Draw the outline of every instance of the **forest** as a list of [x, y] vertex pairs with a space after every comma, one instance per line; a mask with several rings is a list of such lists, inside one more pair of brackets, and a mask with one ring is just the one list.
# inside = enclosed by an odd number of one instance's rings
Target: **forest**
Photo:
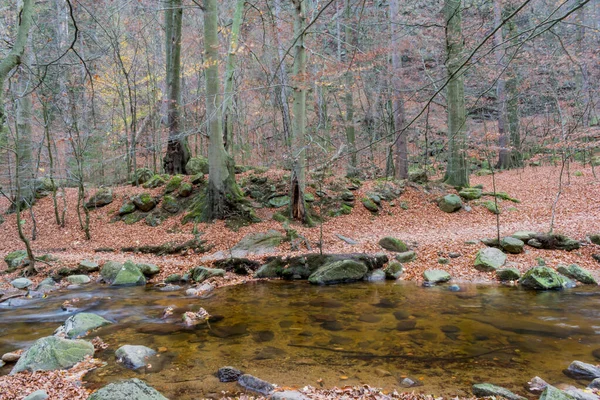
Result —
[[597, 325], [600, 261], [600, 0], [135, 0], [0, 0], [0, 257], [0, 399], [398, 399], [481, 398], [587, 400], [600, 398], [600, 331]]

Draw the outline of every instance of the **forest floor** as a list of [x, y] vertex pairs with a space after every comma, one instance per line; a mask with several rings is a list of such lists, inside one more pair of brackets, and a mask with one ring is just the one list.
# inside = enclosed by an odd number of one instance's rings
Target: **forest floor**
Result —
[[[469, 282], [496, 282], [495, 274], [476, 271], [473, 264], [477, 251], [485, 246], [480, 243], [470, 245], [466, 242], [488, 237], [495, 237], [497, 226], [496, 216], [482, 206], [473, 206], [471, 211], [462, 210], [451, 214], [444, 213], [437, 207], [436, 200], [442, 193], [437, 185], [421, 187], [409, 185], [397, 202], [404, 202], [407, 207], [391, 206], [385, 201], [378, 215], [373, 215], [358, 202], [351, 214], [328, 219], [323, 225], [310, 228], [297, 225], [291, 225], [314, 246], [323, 237], [323, 251], [329, 253], [383, 252], [377, 241], [386, 235], [403, 239], [417, 254], [417, 260], [405, 265], [403, 280], [420, 280], [424, 270], [431, 268], [447, 270], [452, 276], [454, 283]], [[226, 252], [247, 234], [275, 229], [283, 233], [282, 224], [271, 219], [275, 209], [265, 208], [256, 211], [264, 221], [231, 231], [222, 221], [211, 224], [198, 224], [197, 229], [203, 233], [201, 237], [211, 248], [210, 253], [158, 256], [117, 252], [109, 253], [95, 252], [99, 248], [118, 248], [135, 245], [159, 245], [168, 242], [183, 242], [194, 238], [193, 224], [181, 225], [181, 216], [170, 218], [157, 227], [150, 227], [142, 221], [133, 225], [111, 221], [126, 197], [148, 190], [127, 186], [113, 188], [115, 201], [109, 205], [91, 212], [91, 240], [86, 240], [78, 224], [75, 211], [76, 193], [74, 189], [67, 190], [67, 228], [59, 228], [54, 221], [53, 200], [49, 197], [40, 200], [35, 207], [38, 237], [32, 244], [35, 254], [53, 253], [60, 260], [50, 265], [37, 263], [39, 273], [31, 278], [36, 284], [60, 267], [74, 267], [83, 259], [123, 261], [134, 258], [136, 262], [150, 262], [160, 266], [162, 271], [149, 282], [159, 282], [172, 273], [184, 273], [194, 266], [211, 264], [202, 260], [208, 254], [220, 251]], [[600, 181], [594, 178], [591, 168], [572, 165], [563, 172], [562, 189], [555, 208], [554, 231], [582, 241], [584, 246], [573, 252], [540, 250], [529, 247], [523, 254], [507, 255], [510, 262], [523, 272], [543, 258], [549, 266], [576, 263], [590, 271], [596, 278], [600, 278], [600, 264], [591, 257], [599, 248], [586, 242], [586, 235], [600, 232]], [[506, 192], [521, 203], [499, 201], [501, 235], [509, 235], [517, 230], [549, 231], [553, 208], [559, 189], [560, 167], [545, 166], [498, 173], [495, 177], [496, 190]], [[1, 377], [0, 388], [21, 388], [20, 393], [28, 387], [40, 387], [59, 388], [52, 398], [87, 398], [86, 390], [78, 385], [83, 375], [76, 368], [74, 373], [50, 372]], [[24, 247], [17, 236], [15, 215], [6, 215], [0, 230], [0, 257]], [[306, 392], [311, 398], [322, 399], [338, 398], [343, 395], [335, 389], [319, 391]], [[363, 388], [345, 388], [349, 398], [381, 398]], [[289, 243], [283, 243], [276, 253], [249, 257], [259, 259], [274, 255], [298, 255], [309, 251], [291, 252]], [[472, 176], [471, 185], [482, 184], [487, 192], [493, 190], [492, 176]], [[6, 288], [19, 272], [0, 275], [0, 289]], [[460, 257], [451, 259], [448, 265], [438, 264], [439, 257], [447, 257], [450, 252], [461, 253]], [[358, 199], [376, 184], [367, 180], [356, 193]], [[250, 278], [236, 278], [228, 274], [228, 278], [220, 284], [234, 284]], [[31, 220], [27, 213], [23, 216], [25, 232], [30, 233]], [[337, 234], [354, 239], [358, 244], [350, 245], [338, 239]], [[390, 397], [406, 399], [426, 397], [405, 393]], [[0, 212], [8, 209], [8, 202], [4, 199], [0, 204]], [[283, 174], [283, 171], [270, 171], [265, 174]], [[162, 193], [162, 187], [150, 192]]]
[[[434, 202], [442, 193], [435, 184], [430, 188], [409, 185], [396, 203], [403, 202], [404, 208], [383, 202], [379, 215], [374, 215], [357, 202], [351, 214], [327, 219], [322, 226], [310, 228], [294, 223], [291, 227], [310, 241], [314, 252], [322, 235], [324, 253], [375, 253], [384, 251], [377, 243], [383, 236], [393, 236], [404, 240], [417, 254], [417, 261], [405, 265], [404, 280], [420, 280], [424, 270], [431, 268], [444, 269], [452, 275], [454, 282], [496, 282], [496, 274], [476, 271], [473, 264], [477, 251], [486, 246], [465, 242], [496, 236], [497, 217], [483, 206], [473, 206], [471, 211], [462, 210], [449, 214], [441, 211]], [[156, 256], [118, 252], [110, 253], [94, 252], [101, 247], [119, 249], [126, 246], [159, 245], [169, 242], [181, 243], [194, 238], [192, 222], [182, 226], [180, 215], [168, 219], [156, 227], [150, 227], [142, 221], [132, 225], [111, 221], [126, 197], [148, 190], [127, 186], [112, 188], [116, 199], [109, 205], [90, 212], [92, 240], [86, 240], [79, 226], [75, 210], [76, 189], [67, 190], [66, 228], [59, 228], [54, 221], [53, 201], [49, 196], [40, 200], [35, 207], [38, 235], [32, 246], [36, 254], [52, 253], [60, 260], [50, 265], [36, 263], [40, 273], [32, 278], [35, 284], [60, 267], [74, 267], [83, 259], [124, 261], [133, 258], [138, 262], [154, 263], [161, 267], [161, 273], [152, 279], [157, 282], [174, 273], [184, 273], [196, 265], [210, 265], [205, 256], [221, 250], [225, 253], [247, 234], [272, 229], [285, 233], [282, 224], [273, 220], [274, 208], [257, 209], [257, 213], [263, 221], [234, 230], [228, 228], [223, 221], [207, 224], [196, 224], [202, 238], [211, 249], [209, 253]], [[496, 173], [496, 190], [506, 192], [521, 203], [499, 200], [501, 237], [519, 230], [546, 232], [550, 229], [553, 204], [556, 200], [559, 186], [560, 167], [544, 166]], [[600, 180], [595, 179], [591, 169], [572, 164], [569, 170], [563, 171], [562, 188], [555, 210], [554, 231], [586, 243], [586, 235], [600, 232]], [[600, 264], [591, 257], [598, 249], [593, 245], [584, 246], [573, 252], [540, 250], [529, 247], [523, 254], [508, 255], [508, 261], [523, 272], [543, 258], [548, 266], [575, 263], [590, 270], [595, 277], [600, 277]], [[17, 234], [15, 215], [6, 215], [0, 231], [0, 257], [24, 247]], [[248, 257], [260, 260], [273, 255], [297, 255], [310, 252], [305, 248], [292, 253], [289, 243], [284, 242], [275, 253]], [[487, 192], [492, 190], [492, 176], [472, 176], [471, 185], [482, 184]], [[360, 198], [373, 187], [374, 181], [365, 181], [355, 195]], [[452, 252], [460, 253], [460, 257], [451, 259], [448, 265], [440, 265], [437, 260]], [[19, 272], [0, 277], [0, 288], [5, 287]], [[31, 224], [29, 213], [23, 215], [25, 232], [30, 234]], [[359, 244], [350, 245], [337, 238], [338, 234], [351, 238]], [[7, 210], [8, 204], [5, 200], [0, 203], [0, 210]], [[282, 171], [270, 171], [264, 174], [282, 174]], [[162, 187], [149, 192], [162, 193]]]

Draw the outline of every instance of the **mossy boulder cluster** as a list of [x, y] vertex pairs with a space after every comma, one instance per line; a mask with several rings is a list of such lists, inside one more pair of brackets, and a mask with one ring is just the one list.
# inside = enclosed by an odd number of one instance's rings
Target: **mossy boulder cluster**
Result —
[[522, 287], [537, 290], [551, 290], [562, 289], [566, 287], [569, 281], [568, 279], [552, 269], [545, 266], [536, 266], [525, 272], [519, 282]]

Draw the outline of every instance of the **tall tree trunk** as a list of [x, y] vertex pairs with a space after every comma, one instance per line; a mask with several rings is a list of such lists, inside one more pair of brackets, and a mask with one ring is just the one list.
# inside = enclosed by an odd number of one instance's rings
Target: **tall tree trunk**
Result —
[[[506, 169], [510, 168], [511, 160], [509, 147], [509, 141], [508, 134], [506, 130], [507, 112], [504, 72], [505, 62], [504, 60], [505, 52], [502, 46], [503, 40], [502, 27], [494, 33], [493, 42], [495, 49], [496, 69], [502, 74], [497, 81], [496, 93], [497, 97], [498, 119], [499, 147], [499, 158], [496, 168], [501, 169]], [[494, 11], [494, 25], [499, 26], [502, 22], [502, 0], [495, 0], [493, 5]]]
[[238, 206], [242, 196], [235, 180], [233, 161], [226, 151], [224, 146], [222, 124], [222, 100], [220, 90], [218, 55], [219, 42], [218, 37], [218, 11], [217, 0], [204, 0], [204, 29], [206, 77], [206, 115], [208, 120], [209, 136], [209, 179], [204, 204], [202, 219], [206, 221], [217, 219], [223, 219], [231, 216], [238, 211]]
[[398, 0], [390, 0], [389, 14], [391, 29], [391, 65], [392, 69], [391, 74], [393, 102], [392, 101], [395, 136], [395, 164], [394, 175], [396, 179], [404, 179], [408, 178], [408, 162], [407, 133], [404, 129], [405, 120], [404, 103], [401, 91], [401, 56], [399, 52], [398, 44], [399, 40], [398, 36], [399, 14]]
[[284, 48], [281, 44], [278, 23], [280, 21], [281, 7], [281, 0], [274, 0], [274, 6], [273, 8], [275, 25], [274, 29], [278, 55], [280, 61], [278, 61], [279, 68], [276, 72], [279, 80], [279, 87], [275, 89], [276, 91], [276, 97], [280, 107], [282, 116], [283, 136], [285, 145], [289, 148], [291, 145], [291, 119], [288, 101], [288, 77], [283, 60], [285, 56]]
[[[167, 61], [168, 93], [168, 116], [169, 136], [166, 154], [163, 160], [163, 166], [166, 173], [173, 174], [185, 173], [185, 167], [190, 158], [190, 154], [186, 136], [180, 131], [181, 113], [180, 107], [181, 93], [181, 50], [182, 28], [182, 17], [183, 11], [182, 4], [182, 0], [171, 0], [170, 6], [171, 10], [167, 10], [166, 20], [167, 26], [166, 31], [171, 33], [171, 39], [167, 46], [170, 46], [170, 50], [166, 50], [167, 56], [171, 59]], [[169, 12], [173, 18], [169, 21]]]
[[461, 0], [445, 0], [444, 8], [446, 21], [446, 65], [448, 77], [447, 91], [448, 117], [448, 153], [447, 168], [444, 181], [452, 186], [463, 187], [469, 186], [469, 180], [466, 156], [466, 120], [463, 75], [462, 71], [458, 71], [461, 65], [463, 46]]
[[[346, 125], [345, 129], [349, 155], [346, 173], [347, 177], [354, 177], [358, 175], [358, 167], [355, 138], [356, 134], [355, 132], [353, 94], [354, 79], [350, 63], [346, 67], [345, 82], [345, 91], [346, 119]], [[353, 25], [351, 21], [351, 13], [350, 0], [345, 0], [344, 18], [345, 22], [345, 51], [341, 51], [341, 60], [343, 64], [353, 61], [348, 56], [353, 51], [352, 46], [356, 46], [355, 39], [355, 35], [353, 35]]]
[[291, 190], [290, 194], [291, 202], [291, 217], [304, 223], [310, 223], [310, 217], [307, 211], [304, 195], [305, 189], [305, 173], [306, 151], [305, 135], [306, 119], [306, 51], [304, 41], [306, 22], [306, 0], [293, 0], [293, 4], [295, 8], [294, 31], [294, 35], [296, 42], [294, 46], [293, 87], [293, 108], [292, 131], [292, 158], [293, 162], [291, 178]]
[[[509, 168], [518, 168], [523, 166], [523, 159], [521, 145], [520, 129], [519, 100], [518, 75], [516, 67], [513, 62], [507, 69], [506, 91], [507, 97], [506, 107], [507, 111], [507, 122], [511, 148], [510, 155], [510, 164]], [[514, 43], [518, 42], [516, 22], [515, 23], [514, 18], [508, 21], [508, 37], [513, 38]], [[512, 7], [506, 11], [512, 12]], [[513, 47], [518, 48], [518, 46]]]
[[224, 116], [224, 122], [223, 126], [224, 130], [224, 142], [226, 150], [232, 155], [233, 136], [232, 127], [233, 129], [232, 111], [233, 95], [234, 97], [233, 89], [235, 66], [235, 60], [238, 49], [239, 36], [242, 20], [245, 2], [245, 0], [237, 0], [231, 31], [231, 35], [229, 49], [226, 63], [224, 100], [223, 104]]

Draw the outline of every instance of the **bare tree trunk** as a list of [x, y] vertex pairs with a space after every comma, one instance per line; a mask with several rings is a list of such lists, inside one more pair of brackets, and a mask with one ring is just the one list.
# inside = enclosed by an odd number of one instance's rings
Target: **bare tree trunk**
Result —
[[[506, 130], [507, 112], [506, 101], [505, 80], [503, 76], [500, 76], [497, 81], [497, 86], [496, 91], [497, 97], [498, 119], [499, 147], [499, 158], [496, 168], [501, 169], [506, 169], [510, 168], [511, 161], [510, 152], [508, 148], [509, 140]], [[493, 40], [497, 71], [503, 71], [505, 64], [504, 58], [505, 53], [502, 47], [503, 39], [502, 29], [498, 29], [494, 35]], [[494, 25], [499, 26], [502, 22], [502, 0], [495, 0], [493, 5], [494, 9]]]
[[399, 53], [398, 44], [399, 40], [398, 35], [398, 23], [399, 13], [398, 0], [390, 0], [390, 5], [389, 14], [391, 29], [391, 45], [392, 49], [391, 60], [392, 103], [395, 134], [395, 164], [394, 175], [396, 179], [408, 179], [408, 163], [407, 132], [404, 128], [405, 120], [404, 103], [401, 91], [401, 56]]
[[[347, 70], [345, 76], [345, 94], [344, 98], [346, 107], [346, 140], [348, 147], [348, 151], [350, 155], [345, 176], [354, 177], [358, 175], [358, 165], [356, 149], [354, 114], [353, 93], [354, 79], [350, 63], [345, 67]], [[343, 64], [353, 61], [348, 56], [353, 51], [352, 47], [356, 45], [355, 36], [353, 33], [353, 26], [351, 20], [351, 13], [350, 0], [345, 0], [344, 16], [345, 24], [345, 51], [341, 51], [341, 60]]]

